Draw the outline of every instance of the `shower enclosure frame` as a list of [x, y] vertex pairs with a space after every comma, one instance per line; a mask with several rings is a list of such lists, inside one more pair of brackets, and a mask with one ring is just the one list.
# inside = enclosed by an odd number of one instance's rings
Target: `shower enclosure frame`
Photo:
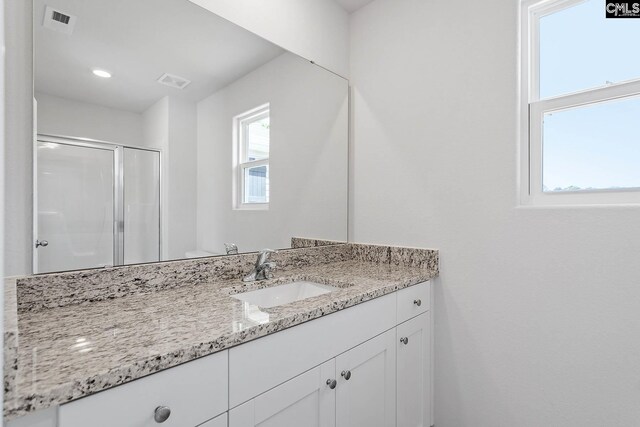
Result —
[[161, 149], [151, 148], [92, 139], [59, 135], [43, 134], [37, 134], [33, 144], [33, 218], [32, 241], [33, 245], [32, 268], [34, 274], [47, 273], [38, 271], [38, 250], [36, 243], [38, 236], [38, 168], [37, 147], [39, 142], [46, 143], [52, 143], [80, 147], [99, 149], [112, 151], [114, 156], [113, 174], [114, 178], [113, 189], [114, 205], [113, 220], [113, 239], [114, 243], [113, 254], [114, 266], [124, 266], [124, 227], [125, 223], [124, 200], [125, 183], [124, 176], [124, 149], [133, 149], [158, 153], [159, 165], [159, 176], [158, 249], [158, 260], [162, 261], [163, 227], [163, 189], [164, 181], [163, 172], [164, 168], [163, 161], [163, 154]]

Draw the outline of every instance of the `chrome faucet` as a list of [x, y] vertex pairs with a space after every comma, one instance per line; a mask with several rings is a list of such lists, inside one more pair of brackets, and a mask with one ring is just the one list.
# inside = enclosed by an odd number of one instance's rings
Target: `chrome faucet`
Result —
[[271, 270], [275, 269], [276, 263], [269, 260], [271, 254], [278, 252], [270, 249], [265, 249], [260, 251], [257, 258], [253, 271], [243, 278], [243, 282], [250, 282], [258, 280], [264, 280], [272, 278]]
[[234, 243], [224, 243], [225, 248], [227, 256], [228, 255], [236, 255], [239, 253], [237, 245]]

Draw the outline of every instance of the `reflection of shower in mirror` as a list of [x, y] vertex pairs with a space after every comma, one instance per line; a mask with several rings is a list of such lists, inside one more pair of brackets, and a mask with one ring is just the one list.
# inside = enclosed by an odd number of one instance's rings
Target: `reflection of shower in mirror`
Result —
[[34, 232], [38, 243], [34, 252], [34, 272], [41, 273], [45, 272], [156, 261], [160, 261], [160, 151], [143, 149], [93, 141], [84, 141], [40, 135], [36, 144], [34, 204], [35, 217]]

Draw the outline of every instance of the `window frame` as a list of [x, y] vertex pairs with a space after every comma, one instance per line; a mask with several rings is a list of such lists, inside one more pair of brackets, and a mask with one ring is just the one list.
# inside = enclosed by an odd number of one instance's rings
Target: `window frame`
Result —
[[[263, 166], [269, 168], [270, 160], [270, 151], [271, 147], [269, 147], [269, 155], [266, 159], [252, 160], [247, 160], [248, 146], [248, 141], [246, 137], [248, 126], [252, 123], [270, 116], [270, 104], [267, 103], [234, 117], [233, 122], [233, 170], [233, 207], [237, 210], [268, 210], [270, 198], [270, 181], [267, 177], [267, 202], [245, 202], [245, 170], [251, 168]], [[271, 133], [269, 129], [269, 140], [271, 140]]]
[[540, 18], [580, 4], [587, 0], [522, 0], [521, 5], [521, 111], [520, 119], [521, 147], [520, 182], [521, 204], [549, 206], [560, 205], [587, 205], [636, 204], [640, 203], [640, 188], [579, 190], [556, 192], [543, 192], [543, 122], [545, 114], [593, 105], [601, 105], [607, 102], [631, 98], [640, 96], [640, 79], [631, 80], [542, 99], [539, 96], [539, 69], [540, 61], [539, 28]]

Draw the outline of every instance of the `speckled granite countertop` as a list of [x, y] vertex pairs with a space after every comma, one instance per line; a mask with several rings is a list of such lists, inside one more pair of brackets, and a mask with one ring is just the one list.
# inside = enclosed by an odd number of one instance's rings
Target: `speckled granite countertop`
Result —
[[[224, 277], [220, 281], [209, 277], [134, 292], [117, 297], [93, 298], [91, 303], [81, 302], [57, 307], [32, 309], [27, 305], [20, 310], [15, 309], [16, 299], [11, 289], [5, 290], [10, 307], [6, 318], [5, 339], [17, 334], [17, 342], [5, 344], [5, 372], [5, 419], [11, 419], [35, 410], [55, 406], [236, 345], [273, 333], [430, 279], [438, 274], [438, 251], [393, 248], [350, 244], [321, 249], [302, 249], [302, 251], [341, 251], [330, 264], [310, 261], [294, 250], [283, 258], [284, 267], [271, 280], [246, 284], [235, 278]], [[231, 298], [233, 294], [301, 279], [330, 284], [340, 288], [334, 292], [273, 308], [265, 309]], [[18, 281], [17, 307], [20, 307], [21, 287]], [[30, 298], [31, 290], [25, 293], [25, 299]], [[255, 257], [251, 254], [242, 264]], [[393, 250], [398, 251], [394, 262]]]

